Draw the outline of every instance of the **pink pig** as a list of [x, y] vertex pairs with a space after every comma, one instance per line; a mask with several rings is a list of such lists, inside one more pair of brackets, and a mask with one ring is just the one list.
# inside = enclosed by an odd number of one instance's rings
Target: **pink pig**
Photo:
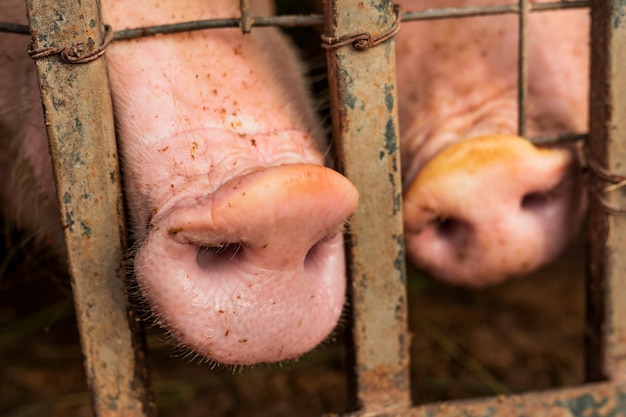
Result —
[[[554, 260], [576, 236], [585, 209], [578, 158], [573, 147], [535, 147], [517, 135], [517, 15], [494, 16], [405, 23], [397, 37], [398, 81], [402, 157], [405, 186], [404, 198], [405, 236], [408, 255], [418, 266], [449, 282], [476, 286], [499, 282], [509, 276], [530, 272]], [[527, 131], [528, 137], [587, 132], [589, 10], [531, 13], [529, 28], [529, 86]], [[446, 1], [402, 0], [403, 11], [412, 11], [431, 8], [472, 6], [503, 3], [496, 0], [489, 1], [450, 0]]]
[[[262, 28], [244, 36], [239, 29], [207, 30], [111, 43], [105, 55], [113, 97], [126, 198], [137, 248], [133, 269], [142, 292], [151, 305], [159, 322], [182, 344], [215, 362], [239, 365], [278, 361], [297, 357], [319, 344], [332, 330], [340, 317], [345, 297], [345, 267], [342, 233], [345, 220], [356, 208], [359, 194], [347, 179], [323, 165], [327, 145], [314, 114], [294, 51], [277, 29]], [[0, 98], [0, 128], [3, 150], [0, 167], [4, 191], [28, 182], [34, 185], [16, 195], [1, 195], [6, 218], [27, 230], [40, 230], [45, 242], [61, 242], [54, 187], [33, 64], [26, 54], [29, 38], [0, 33], [0, 45], [9, 58], [0, 61], [0, 77], [9, 89]], [[109, 0], [102, 1], [103, 21], [117, 30], [166, 23], [239, 16], [238, 1], [162, 0], [125, 1]], [[0, 5], [0, 19], [25, 23], [24, 1], [10, 0]], [[272, 14], [269, 2], [256, 2], [255, 14]], [[39, 212], [23, 213], [24, 205], [42, 207]]]

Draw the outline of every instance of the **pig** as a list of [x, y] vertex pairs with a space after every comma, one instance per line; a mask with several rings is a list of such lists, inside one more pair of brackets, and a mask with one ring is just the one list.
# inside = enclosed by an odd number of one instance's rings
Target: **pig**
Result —
[[[254, 29], [252, 35], [243, 35], [238, 28], [199, 31], [114, 42], [108, 46], [105, 57], [112, 93], [124, 189], [134, 244], [134, 276], [159, 323], [180, 343], [212, 362], [237, 366], [294, 359], [315, 347], [331, 333], [341, 315], [345, 296], [345, 265], [342, 233], [346, 219], [357, 208], [358, 192], [345, 177], [325, 166], [328, 146], [314, 110], [296, 53], [278, 29]], [[38, 241], [61, 254], [62, 239], [56, 195], [33, 62], [27, 56], [29, 37], [0, 33], [3, 58], [0, 62], [0, 79], [5, 87], [0, 99], [1, 174], [3, 215], [8, 223], [38, 236]], [[202, 19], [239, 17], [239, 1], [163, 0], [124, 1], [103, 0], [102, 9], [103, 22], [112, 26], [114, 30]], [[5, 0], [0, 6], [0, 20], [26, 24], [23, 0]], [[254, 1], [253, 14], [272, 14], [273, 6], [267, 1]]]
[[[509, 277], [529, 273], [553, 261], [576, 237], [585, 209], [579, 153], [575, 146], [533, 146], [526, 138], [517, 137], [517, 43], [518, 35], [517, 14], [405, 23], [397, 37], [397, 83], [403, 178], [403, 204], [406, 251], [411, 262], [432, 275], [452, 284], [479, 286], [498, 283]], [[575, 10], [532, 13], [529, 21], [527, 137], [587, 132], [589, 10]], [[487, 0], [400, 0], [404, 12], [432, 8], [478, 6], [515, 2]]]

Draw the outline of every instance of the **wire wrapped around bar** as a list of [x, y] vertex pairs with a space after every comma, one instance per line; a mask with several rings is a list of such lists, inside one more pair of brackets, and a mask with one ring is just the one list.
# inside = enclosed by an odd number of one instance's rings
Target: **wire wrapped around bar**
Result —
[[399, 32], [401, 24], [400, 11], [400, 5], [394, 5], [395, 20], [393, 25], [385, 32], [377, 36], [373, 36], [368, 32], [364, 32], [355, 34], [345, 35], [338, 37], [330, 37], [323, 34], [321, 36], [322, 42], [321, 46], [325, 49], [333, 49], [342, 47], [351, 44], [356, 49], [361, 51], [380, 44], [395, 36]]
[[626, 214], [626, 208], [616, 207], [612, 206], [604, 197], [603, 194], [623, 188], [626, 186], [626, 176], [612, 173], [610, 172], [598, 162], [596, 158], [592, 155], [587, 146], [585, 146], [583, 150], [589, 171], [589, 173], [594, 175], [599, 178], [612, 184], [601, 190], [599, 190], [591, 184], [591, 181], [587, 181], [588, 184], [605, 211], [609, 214], [618, 215]]
[[102, 56], [106, 51], [107, 47], [113, 39], [113, 31], [110, 25], [104, 25], [103, 41], [101, 45], [94, 49], [92, 45], [93, 41], [90, 37], [88, 44], [91, 50], [85, 52], [85, 42], [81, 42], [75, 43], [69, 46], [61, 47], [49, 47], [37, 49], [36, 50], [30, 49], [27, 54], [33, 59], [38, 59], [58, 54], [64, 62], [74, 64], [81, 64], [91, 62]]
[[[114, 39], [119, 40], [190, 31], [232, 27], [241, 27], [242, 23], [240, 18], [224, 18], [218, 19], [203, 20], [129, 29], [115, 32]], [[402, 22], [413, 21], [420, 21], [453, 18], [462, 18], [474, 16], [482, 16], [502, 14], [518, 13], [518, 5], [496, 5], [492, 6], [462, 7], [458, 8], [439, 8], [410, 12], [402, 12], [401, 17]], [[251, 27], [265, 27], [269, 26], [296, 27], [323, 25], [324, 19], [322, 15], [316, 14], [309, 15], [288, 15], [264, 17], [251, 17]], [[540, 12], [563, 9], [586, 8], [590, 7], [590, 0], [572, 0], [568, 1], [554, 1], [547, 3], [531, 3], [531, 12]], [[30, 31], [27, 25], [4, 22], [0, 22], [0, 32], [7, 32], [28, 35]]]

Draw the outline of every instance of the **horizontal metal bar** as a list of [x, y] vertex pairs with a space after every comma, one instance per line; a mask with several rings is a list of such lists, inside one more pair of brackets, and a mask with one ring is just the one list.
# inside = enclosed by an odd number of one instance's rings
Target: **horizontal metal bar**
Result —
[[565, 134], [554, 136], [541, 136], [531, 137], [529, 140], [534, 144], [539, 146], [546, 145], [566, 144], [570, 143], [583, 142], [588, 140], [589, 134], [585, 133], [579, 134]]
[[544, 417], [579, 417], [600, 415], [605, 416], [624, 416], [626, 412], [626, 388], [623, 384], [609, 383], [594, 383], [571, 388], [531, 392], [527, 393], [467, 400], [438, 402], [400, 410], [396, 409], [383, 410], [376, 412], [356, 412], [343, 417], [453, 417], [464, 416], [517, 417], [521, 416]]
[[20, 34], [28, 35], [30, 34], [30, 30], [28, 25], [17, 24], [5, 22], [0, 22], [0, 32], [4, 32]]
[[[227, 19], [213, 19], [129, 29], [115, 32], [114, 39], [119, 40], [190, 31], [220, 28], [226, 28], [241, 27], [241, 18], [229, 18]], [[401, 14], [401, 21], [430, 20], [448, 18], [461, 18], [465, 17], [517, 13], [519, 9], [518, 4], [510, 5], [434, 9], [412, 12], [405, 12]], [[309, 15], [288, 15], [264, 17], [251, 17], [251, 27], [259, 27], [277, 26], [286, 27], [301, 27], [323, 25], [324, 19], [322, 15], [313, 14]], [[574, 0], [574, 1], [531, 4], [531, 12], [538, 12], [562, 9], [583, 8], [590, 6], [590, 0]], [[6, 32], [22, 34], [30, 34], [29, 29], [27, 25], [0, 22], [0, 32]]]
[[[116, 31], [114, 37], [115, 40], [123, 40], [157, 35], [209, 29], [240, 27], [241, 22], [241, 18], [228, 18], [224, 19], [212, 19], [153, 26]], [[290, 27], [301, 27], [323, 25], [324, 19], [322, 15], [313, 14], [309, 15], [288, 15], [265, 17], [251, 17], [253, 27], [267, 27], [271, 26]], [[0, 32], [5, 32], [21, 34], [30, 34], [29, 27], [25, 25], [4, 22], [0, 22]]]
[[[113, 34], [115, 40], [129, 39], [160, 34], [167, 34], [207, 29], [240, 27], [241, 22], [241, 18], [229, 18], [227, 19], [214, 19], [155, 26], [117, 31]], [[298, 27], [322, 25], [324, 20], [322, 15], [282, 15], [284, 16], [262, 17], [251, 17], [251, 27], [266, 27], [270, 26], [293, 27]]]
[[[423, 11], [407, 12], [401, 14], [402, 22], [422, 20], [431, 20], [449, 18], [458, 18], [495, 15], [504, 14], [515, 14], [519, 13], [519, 4], [513, 4], [509, 5], [477, 6], [473, 7], [428, 9]], [[590, 7], [590, 0], [576, 0], [566, 2], [562, 1], [546, 3], [531, 3], [530, 8], [530, 12], [537, 12], [570, 9]]]

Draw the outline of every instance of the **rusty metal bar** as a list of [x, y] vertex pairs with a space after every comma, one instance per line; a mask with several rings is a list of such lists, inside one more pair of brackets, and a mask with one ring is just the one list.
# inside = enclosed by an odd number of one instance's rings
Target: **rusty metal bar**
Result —
[[250, 14], [250, 0], [240, 0], [240, 11], [241, 15], [240, 20], [240, 25], [241, 29], [244, 34], [250, 33], [254, 24], [254, 18]]
[[[147, 375], [137, 321], [126, 303], [125, 275], [122, 263], [126, 240], [112, 108], [104, 59], [82, 64], [67, 64], [55, 55], [36, 60], [37, 69], [49, 140], [68, 255], [68, 261], [88, 382], [92, 391], [94, 412], [98, 417], [119, 416], [146, 416], [154, 413], [147, 385]], [[87, 51], [96, 49], [102, 42], [100, 14], [97, 0], [76, 2], [60, 0], [26, 0], [34, 49], [72, 45], [80, 42]]]
[[[129, 39], [157, 35], [209, 29], [235, 27], [265, 27], [270, 26], [293, 27], [324, 25], [324, 16], [315, 14], [307, 15], [289, 15], [262, 17], [250, 17], [247, 13], [246, 5], [240, 4], [243, 18], [212, 19], [146, 27], [117, 31], [115, 35], [115, 40]], [[445, 8], [411, 12], [405, 12], [401, 14], [401, 21], [431, 20], [438, 19], [520, 13], [518, 5], [495, 5], [458, 8]], [[530, 12], [537, 12], [561, 9], [584, 8], [589, 7], [591, 0], [574, 0], [543, 3], [530, 3]], [[0, 22], [0, 31], [6, 32], [26, 34], [30, 33], [28, 26], [10, 23]], [[248, 24], [241, 20], [248, 20]]]
[[[117, 40], [130, 39], [134, 38], [199, 30], [223, 28], [241, 27], [242, 23], [240, 18], [226, 18], [224, 19], [213, 19], [154, 26], [116, 31], [113, 39]], [[264, 27], [275, 26], [288, 27], [311, 26], [322, 25], [324, 22], [322, 15], [310, 15], [306, 16], [296, 15], [282, 15], [284, 16], [261, 17], [251, 17], [250, 27]]]
[[[590, 183], [590, 208], [587, 233], [588, 255], [588, 281], [587, 302], [588, 320], [586, 332], [587, 376], [590, 380], [609, 378], [614, 381], [626, 381], [626, 217], [622, 215], [608, 215], [598, 196], [599, 192], [612, 207], [626, 207], [626, 194], [623, 187], [617, 187], [613, 192], [604, 192], [605, 182], [598, 176], [592, 176]], [[590, 136], [588, 146], [588, 157], [615, 175], [626, 175], [626, 68], [626, 5], [622, 0], [594, 1], [591, 10], [592, 21], [591, 46]]]
[[[408, 12], [402, 13], [402, 21], [431, 20], [449, 18], [459, 18], [505, 14], [518, 14], [520, 9], [518, 4], [510, 5], [475, 6], [458, 8], [445, 8], [429, 9], [421, 11]], [[562, 9], [583, 8], [587, 8], [590, 4], [590, 0], [575, 0], [571, 1], [561, 1], [545, 3], [530, 3], [530, 12], [538, 12]]]
[[[616, 384], [604, 383], [602, 384], [591, 384], [580, 387], [558, 390], [550, 390], [539, 392], [533, 392], [520, 395], [501, 396], [485, 399], [439, 403], [417, 407], [401, 415], [406, 417], [448, 417], [469, 416], [510, 417], [514, 416], [537, 417], [574, 417], [597, 416], [626, 416], [626, 386]], [[401, 414], [384, 414], [385, 417], [400, 415]]]
[[528, 31], [528, 24], [530, 12], [530, 0], [519, 0], [518, 29], [519, 36], [518, 41], [518, 135], [522, 137], [526, 137], [526, 117], [528, 89], [528, 49], [527, 45]]
[[4, 32], [22, 34], [26, 35], [30, 34], [30, 30], [28, 26], [26, 25], [12, 23], [4, 22], [0, 22], [0, 32]]
[[[395, 72], [395, 47], [392, 39], [360, 52], [350, 45], [328, 49], [327, 53], [331, 109], [333, 113], [333, 134], [338, 155], [340, 168], [355, 185], [361, 194], [359, 207], [348, 223], [351, 234], [348, 261], [350, 274], [353, 315], [352, 335], [355, 346], [356, 401], [359, 408], [369, 411], [390, 408], [407, 408], [410, 404], [409, 353], [410, 338], [407, 329], [407, 313], [405, 283], [404, 247], [402, 231], [401, 182]], [[391, 0], [368, 0], [360, 2], [330, 0], [324, 3], [326, 39], [332, 44], [345, 37], [370, 31], [373, 38], [385, 33], [394, 27], [395, 18]]]
[[414, 407], [409, 410], [390, 410], [378, 412], [359, 412], [348, 414], [343, 417], [457, 417], [461, 416], [472, 417], [569, 417], [610, 416], [621, 417], [626, 415], [626, 388], [625, 384], [605, 383], [595, 383], [578, 387], [520, 394], [468, 400], [440, 402]]

